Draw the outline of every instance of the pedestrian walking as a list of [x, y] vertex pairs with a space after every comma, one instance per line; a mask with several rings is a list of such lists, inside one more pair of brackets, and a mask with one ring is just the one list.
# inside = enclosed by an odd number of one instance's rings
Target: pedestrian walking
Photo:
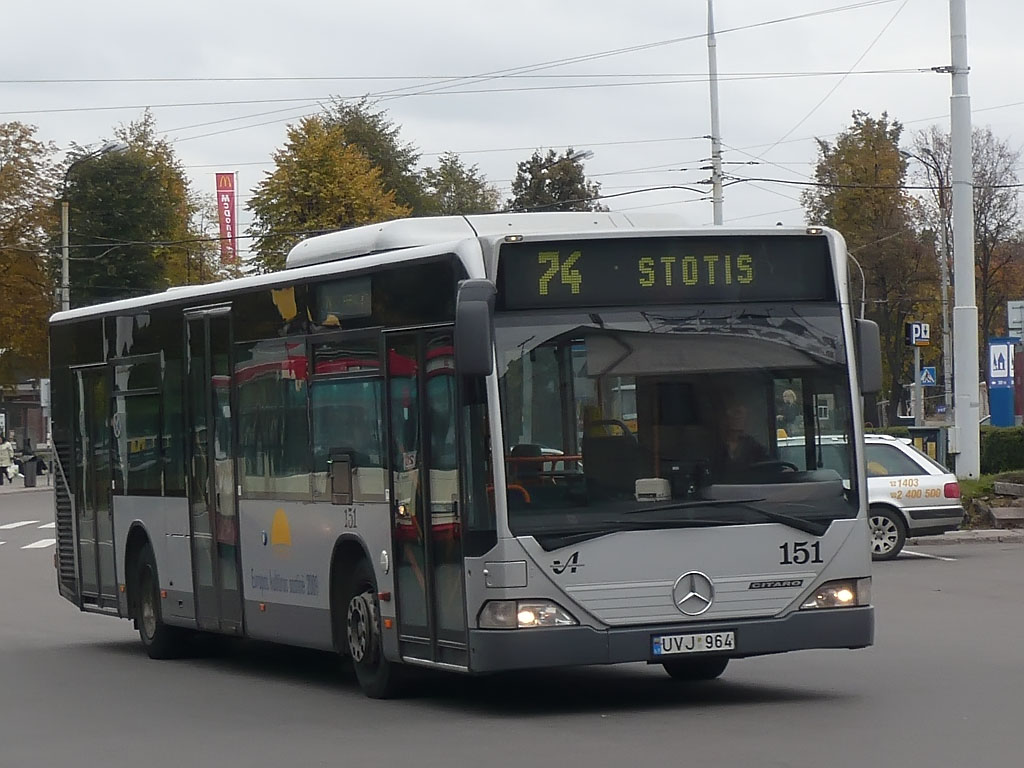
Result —
[[14, 462], [15, 450], [14, 446], [5, 435], [0, 435], [0, 487], [6, 481], [10, 479], [9, 473]]

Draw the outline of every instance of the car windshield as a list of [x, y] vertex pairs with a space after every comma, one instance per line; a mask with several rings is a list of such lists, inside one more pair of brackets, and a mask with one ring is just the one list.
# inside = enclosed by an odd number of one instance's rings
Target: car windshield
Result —
[[728, 306], [549, 314], [499, 314], [496, 325], [510, 525], [516, 535], [557, 536], [642, 528], [761, 522], [811, 521], [816, 526], [857, 514], [856, 486], [842, 483], [854, 465], [851, 442], [850, 384], [846, 367], [839, 308], [819, 305]]

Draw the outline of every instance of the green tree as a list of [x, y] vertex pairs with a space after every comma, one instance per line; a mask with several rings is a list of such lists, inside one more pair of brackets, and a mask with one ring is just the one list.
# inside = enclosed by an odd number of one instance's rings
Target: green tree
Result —
[[416, 170], [420, 155], [414, 144], [403, 142], [400, 136], [401, 128], [389, 119], [385, 110], [377, 110], [368, 99], [364, 98], [356, 102], [335, 100], [322, 116], [328, 125], [341, 128], [344, 143], [358, 148], [379, 171], [382, 186], [385, 191], [394, 191], [394, 201], [400, 206], [409, 210], [410, 215], [423, 215], [426, 211], [427, 202], [422, 177]]
[[255, 264], [262, 272], [282, 268], [288, 250], [309, 234], [347, 228], [407, 216], [410, 209], [396, 202], [394, 190], [385, 191], [380, 171], [358, 147], [346, 141], [344, 128], [320, 116], [306, 117], [297, 125], [289, 127], [286, 145], [274, 153], [275, 168], [257, 187], [246, 207], [253, 212], [254, 220], [250, 230], [254, 236]]
[[180, 243], [197, 238], [194, 220], [200, 206], [192, 192], [185, 172], [168, 141], [158, 137], [153, 117], [147, 109], [141, 118], [115, 129], [115, 137], [128, 146], [124, 152], [110, 152], [93, 157], [80, 147], [70, 154], [66, 168], [66, 198], [69, 202], [71, 299], [73, 307], [160, 290], [184, 282], [184, 257]]
[[506, 204], [507, 209], [513, 211], [602, 211], [607, 209], [598, 202], [601, 184], [587, 180], [583, 163], [586, 153], [579, 153], [569, 147], [562, 156], [549, 149], [545, 156], [537, 149], [528, 160], [518, 163], [516, 176], [512, 183], [512, 197]]
[[819, 155], [815, 173], [817, 186], [805, 192], [802, 199], [809, 221], [837, 228], [845, 237], [849, 250], [862, 265], [866, 280], [867, 316], [879, 323], [890, 422], [894, 420], [907, 386], [912, 382], [911, 355], [904, 341], [904, 322], [932, 317], [937, 307], [937, 264], [932, 244], [917, 234], [915, 224], [918, 213], [914, 199], [903, 190], [907, 164], [898, 150], [903, 126], [884, 113], [879, 119], [855, 110], [852, 124], [832, 143], [818, 140]]
[[425, 209], [431, 214], [444, 215], [462, 215], [486, 213], [497, 210], [500, 199], [500, 192], [494, 186], [488, 183], [476, 165], [466, 166], [456, 153], [448, 152], [440, 156], [437, 168], [429, 167], [423, 173], [426, 197]]
[[35, 127], [18, 122], [0, 123], [0, 388], [25, 378], [44, 376], [48, 361], [47, 318], [54, 308], [55, 284], [46, 264], [47, 232], [52, 226], [54, 211], [52, 203], [57, 180], [53, 146], [37, 140]]

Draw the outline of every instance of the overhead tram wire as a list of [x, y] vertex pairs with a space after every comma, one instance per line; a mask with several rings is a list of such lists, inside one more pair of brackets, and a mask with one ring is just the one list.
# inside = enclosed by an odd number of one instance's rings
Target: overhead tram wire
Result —
[[[161, 103], [107, 105], [8, 110], [0, 111], [0, 116], [69, 113], [77, 113], [147, 109], [160, 109], [214, 107], [303, 102], [303, 110], [311, 105], [330, 100], [350, 101], [360, 99], [358, 95], [328, 95], [321, 96]], [[534, 92], [564, 90], [580, 90], [602, 88], [647, 87], [661, 85], [700, 84], [708, 82], [708, 77], [696, 77], [685, 79], [642, 80], [634, 82], [590, 83], [526, 86], [498, 88], [426, 91], [422, 93], [403, 94], [402, 96], [446, 95], [476, 95], [496, 93]], [[761, 74], [726, 75], [719, 78], [731, 81], [760, 80], [829, 76], [834, 73], [792, 73], [784, 75], [765, 73]], [[919, 74], [931, 71], [927, 69], [909, 69], [903, 68], [870, 74]], [[182, 130], [186, 128], [168, 129], [165, 133]], [[280, 111], [291, 111], [300, 107], [290, 107]]]
[[[210, 236], [189, 238], [177, 240], [139, 241], [120, 241], [105, 237], [103, 243], [78, 243], [70, 246], [74, 249], [110, 248], [121, 246], [139, 246], [162, 247], [207, 243], [219, 243], [232, 237]], [[570, 203], [593, 202], [609, 199], [615, 199], [631, 195], [670, 190], [684, 190], [700, 195], [706, 195], [704, 190], [685, 185], [662, 185], [635, 189], [628, 191], [558, 202], [529, 209], [530, 210], [541, 210]], [[232, 238], [240, 240], [251, 240], [268, 237], [309, 237], [337, 231], [333, 229], [316, 229], [279, 232], [237, 234]], [[6, 246], [1, 250], [35, 256], [47, 250], [47, 246], [33, 248], [18, 246]], [[505, 211], [493, 211], [490, 213], [502, 213]]]
[[[460, 78], [453, 78], [446, 82], [437, 83], [437, 87], [426, 92], [432, 92], [455, 87], [469, 79], [485, 79], [513, 73], [522, 74], [644, 50], [685, 41], [704, 39], [705, 34], [693, 35], [634, 46], [544, 62], [538, 64], [521, 66], [488, 72]], [[716, 34], [723, 34], [762, 27], [785, 22], [896, 2], [896, 0], [865, 0], [862, 2], [749, 24], [720, 30]], [[175, 142], [187, 141], [242, 130], [270, 125], [306, 115], [291, 115], [293, 116], [203, 134], [175, 139]], [[407, 87], [368, 94], [366, 97], [387, 100], [422, 94], [406, 93], [411, 87]], [[229, 118], [223, 122], [248, 119], [254, 115]]]
[[[934, 191], [938, 189], [938, 185], [905, 185], [859, 184], [835, 183], [811, 181], [801, 181], [789, 179], [780, 179], [761, 177], [742, 177], [733, 175], [726, 183], [731, 184], [750, 182], [772, 183], [796, 186], [841, 189], [890, 190], [890, 191], [907, 190], [927, 190]], [[1001, 184], [982, 184], [974, 183], [974, 187], [980, 189], [1007, 189], [1024, 188], [1024, 182]]]
[[[596, 147], [694, 141], [704, 140], [706, 136], [684, 136], [682, 137], [668, 137], [649, 139], [640, 139], [597, 142], [574, 142], [544, 143], [541, 147], [581, 146]], [[500, 148], [453, 151], [459, 155], [487, 154], [505, 152], [522, 152], [538, 150], [538, 146], [522, 146], [518, 147], [506, 147]], [[273, 160], [230, 163], [226, 165], [266, 165], [273, 164]], [[223, 167], [225, 163], [216, 163], [212, 164], [200, 164], [183, 166], [189, 168]], [[446, 151], [420, 152], [420, 157], [436, 157], [447, 153]]]
[[870, 52], [889, 28], [896, 20], [910, 0], [902, 0], [900, 5], [863, 52], [849, 69], [817, 103], [791, 128], [779, 139], [770, 146], [756, 159], [761, 159], [786, 139], [802, 125], [829, 99]]
[[[531, 65], [524, 65], [485, 72], [473, 76], [474, 79], [487, 79], [506, 74], [525, 74], [568, 65], [592, 61], [651, 49], [706, 38], [704, 33], [685, 36], [615, 49], [552, 60]], [[726, 34], [795, 20], [895, 2], [897, 0], [865, 0], [854, 4], [769, 20], [722, 30], [718, 34]], [[434, 91], [455, 87], [466, 78], [453, 78], [446, 84], [443, 80]], [[378, 94], [383, 97], [393, 96], [398, 97], [409, 88], [400, 88]]]

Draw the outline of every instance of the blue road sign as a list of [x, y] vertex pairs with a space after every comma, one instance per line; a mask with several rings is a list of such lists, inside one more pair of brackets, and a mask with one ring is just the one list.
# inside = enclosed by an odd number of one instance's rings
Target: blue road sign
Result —
[[932, 366], [933, 367], [922, 367], [920, 371], [920, 382], [922, 386], [934, 386], [937, 384], [936, 373], [936, 367]]

